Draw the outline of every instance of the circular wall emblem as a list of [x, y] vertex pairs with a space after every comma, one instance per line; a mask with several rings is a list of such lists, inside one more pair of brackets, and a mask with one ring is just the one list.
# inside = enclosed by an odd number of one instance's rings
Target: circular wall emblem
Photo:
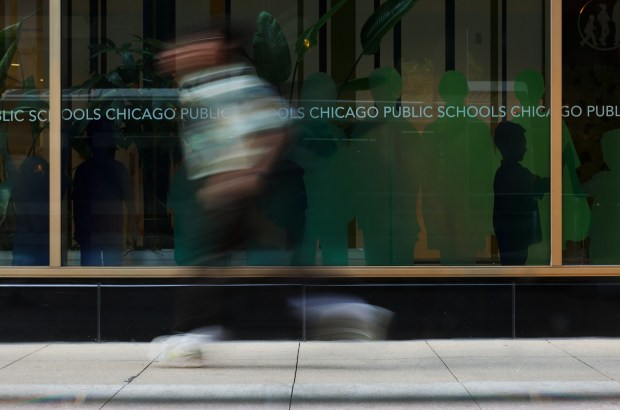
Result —
[[579, 13], [578, 24], [578, 28], [581, 38], [580, 44], [582, 47], [587, 46], [600, 51], [609, 51], [620, 47], [620, 0], [589, 0], [581, 9]]

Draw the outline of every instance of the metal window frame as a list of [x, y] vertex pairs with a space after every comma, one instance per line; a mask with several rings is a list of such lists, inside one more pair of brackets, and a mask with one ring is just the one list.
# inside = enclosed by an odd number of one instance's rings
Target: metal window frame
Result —
[[422, 266], [400, 267], [310, 267], [306, 268], [272, 267], [191, 268], [175, 267], [115, 267], [95, 268], [62, 266], [62, 208], [61, 185], [61, 103], [62, 99], [61, 80], [61, 0], [49, 0], [50, 96], [50, 265], [46, 267], [23, 267], [0, 268], [0, 278], [89, 278], [100, 279], [126, 278], [130, 279], [210, 277], [215, 278], [263, 278], [267, 277], [282, 278], [308, 277], [327, 278], [449, 278], [546, 277], [620, 277], [620, 266], [564, 266], [562, 259], [562, 121], [561, 115], [562, 93], [562, 0], [549, 0], [550, 39], [551, 111], [551, 266], [504, 267], [500, 266]]

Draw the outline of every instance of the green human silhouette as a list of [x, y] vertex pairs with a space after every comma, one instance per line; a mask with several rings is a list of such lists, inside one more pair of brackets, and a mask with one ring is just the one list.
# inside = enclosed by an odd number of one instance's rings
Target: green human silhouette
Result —
[[616, 265], [620, 263], [620, 222], [620, 183], [620, 128], [604, 133], [601, 142], [604, 161], [609, 169], [598, 173], [584, 185], [586, 192], [593, 198], [590, 232], [589, 259], [591, 264], [601, 264]]
[[441, 264], [460, 264], [464, 265], [476, 263], [476, 252], [484, 248], [487, 239], [493, 232], [492, 222], [493, 202], [493, 178], [499, 163], [499, 156], [495, 154], [489, 128], [482, 120], [463, 113], [466, 108], [465, 101], [469, 91], [466, 77], [460, 71], [448, 71], [442, 77], [439, 87], [439, 93], [444, 102], [444, 115], [439, 111], [436, 120], [427, 126], [423, 135], [424, 173], [421, 181], [423, 198], [422, 203], [429, 249], [439, 249]]
[[296, 122], [295, 127], [297, 142], [294, 156], [299, 165], [303, 168], [307, 195], [306, 227], [304, 233], [302, 249], [294, 263], [300, 265], [316, 265], [317, 239], [321, 246], [323, 265], [340, 266], [348, 265], [348, 222], [354, 218], [351, 201], [351, 185], [349, 181], [348, 157], [349, 153], [344, 131], [336, 126], [327, 118], [312, 118], [309, 111], [315, 107], [326, 107], [334, 103], [337, 97], [337, 88], [332, 78], [324, 73], [315, 73], [305, 79], [301, 93], [301, 106], [304, 110], [304, 118]]
[[[562, 128], [563, 176], [563, 246], [569, 241], [577, 241], [582, 240], [587, 236], [587, 232], [590, 221], [590, 213], [587, 201], [581, 187], [576, 171], [580, 163], [567, 126], [563, 121]], [[526, 136], [528, 149], [522, 164], [533, 173], [545, 177], [550, 177], [550, 117], [545, 115], [522, 115], [513, 120], [526, 130]], [[521, 105], [531, 110], [541, 106], [545, 88], [542, 74], [535, 70], [524, 70], [516, 76], [514, 92]], [[539, 201], [539, 210], [542, 232], [542, 241], [530, 247], [528, 261], [528, 265], [544, 265], [549, 263], [550, 255], [550, 197], [547, 195]]]
[[[417, 168], [419, 163], [419, 133], [408, 121], [398, 118], [383, 118], [374, 120], [370, 119], [363, 120], [354, 130], [352, 137], [355, 156], [354, 160], [356, 172], [353, 173], [356, 189], [355, 207], [359, 225], [364, 234], [364, 251], [367, 265], [412, 265], [414, 261], [414, 248], [418, 238], [419, 226], [416, 209], [419, 185]], [[369, 77], [370, 88], [376, 106], [382, 114], [386, 106], [394, 107], [402, 92], [402, 80], [398, 72], [390, 66], [374, 70]]]

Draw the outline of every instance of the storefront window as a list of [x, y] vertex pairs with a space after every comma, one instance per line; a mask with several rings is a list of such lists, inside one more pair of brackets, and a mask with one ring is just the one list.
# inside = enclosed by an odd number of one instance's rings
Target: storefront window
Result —
[[47, 92], [49, 85], [48, 5], [46, 1], [34, 0], [6, 1], [0, 5], [0, 162], [0, 264], [18, 266], [47, 266], [49, 262], [49, 141], [48, 124], [49, 98]]
[[[545, 2], [455, 1], [387, 1], [249, 2], [245, 1], [85, 2], [63, 1], [63, 133], [67, 147], [61, 161], [70, 197], [63, 209], [65, 265], [100, 266], [142, 266], [203, 265], [202, 255], [210, 228], [222, 220], [208, 220], [196, 193], [202, 181], [186, 170], [188, 154], [182, 143], [189, 122], [200, 116], [216, 125], [220, 115], [211, 103], [183, 106], [179, 72], [165, 73], [157, 68], [158, 52], [169, 48], [197, 27], [228, 22], [242, 37], [244, 64], [251, 66], [282, 103], [273, 113], [287, 123], [289, 143], [279, 162], [269, 171], [268, 180], [249, 217], [235, 228], [242, 244], [223, 264], [247, 266], [321, 265], [325, 266], [496, 265], [547, 265], [550, 259], [549, 151], [550, 132], [546, 96], [548, 32]], [[496, 146], [497, 129], [502, 122], [510, 122], [498, 132], [509, 142]], [[379, 18], [386, 13], [400, 17], [392, 20]]]
[[620, 255], [617, 250], [620, 243], [620, 199], [617, 187], [620, 150], [620, 108], [618, 98], [620, 71], [620, 3], [616, 1], [593, 0], [589, 1], [575, 1], [564, 2], [563, 25], [563, 97], [565, 105], [563, 135], [563, 202], [564, 264], [620, 265]]

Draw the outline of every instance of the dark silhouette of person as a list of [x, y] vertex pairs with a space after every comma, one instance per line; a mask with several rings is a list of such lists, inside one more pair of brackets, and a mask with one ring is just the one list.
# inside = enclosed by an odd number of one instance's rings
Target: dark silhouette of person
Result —
[[550, 178], [537, 176], [520, 164], [526, 152], [526, 146], [525, 129], [516, 123], [505, 121], [499, 124], [495, 132], [495, 143], [502, 156], [501, 166], [496, 171], [493, 187], [494, 194], [493, 224], [497, 240], [502, 265], [525, 265], [528, 255], [529, 246], [542, 240], [542, 236], [538, 202], [550, 189]]
[[7, 172], [7, 179], [3, 184], [3, 195], [9, 195], [13, 202], [14, 208], [14, 234], [13, 238], [12, 261], [12, 266], [49, 266], [49, 163], [45, 159], [38, 156], [30, 156], [24, 159], [18, 169], [12, 159], [8, 149], [8, 143], [6, 136], [1, 140], [0, 154], [4, 160], [4, 166]]
[[589, 181], [583, 185], [586, 191], [593, 201], [590, 231], [589, 258], [590, 264], [605, 265], [617, 265], [620, 261], [620, 209], [618, 205], [620, 201], [620, 155], [620, 130], [613, 130], [605, 133], [601, 140], [602, 152], [605, 163], [609, 169], [598, 173]]
[[90, 122], [87, 128], [87, 142], [92, 151], [92, 156], [77, 167], [73, 184], [73, 215], [75, 227], [75, 239], [80, 244], [81, 266], [122, 266], [124, 247], [125, 206], [127, 218], [127, 224], [132, 240], [135, 234], [135, 211], [130, 178], [125, 166], [114, 158], [116, 147], [113, 136], [115, 131], [112, 122], [105, 119]]
[[28, 157], [21, 163], [12, 193], [15, 210], [15, 224], [13, 242], [13, 266], [49, 266], [49, 163], [44, 159], [37, 156]]

